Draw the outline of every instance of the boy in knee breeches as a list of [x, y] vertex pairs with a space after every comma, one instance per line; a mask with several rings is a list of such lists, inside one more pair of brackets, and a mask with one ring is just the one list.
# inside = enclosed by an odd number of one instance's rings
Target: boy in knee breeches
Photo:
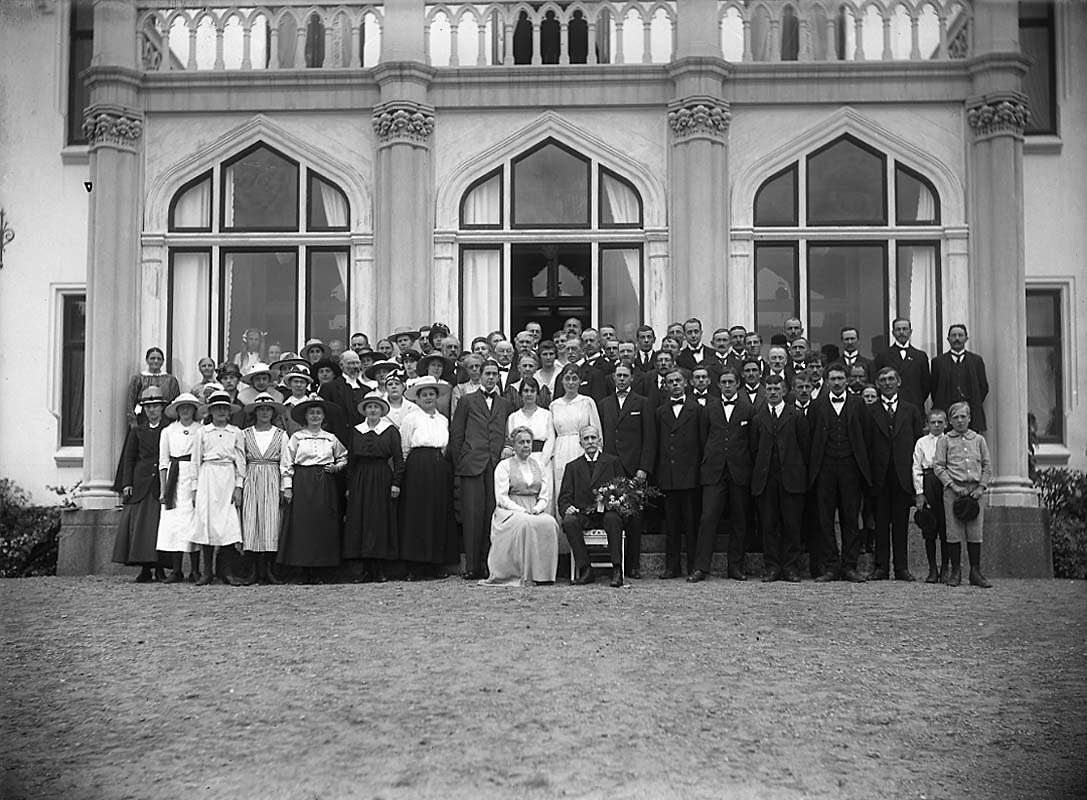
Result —
[[[952, 430], [939, 439], [936, 445], [933, 466], [934, 473], [944, 487], [944, 502], [948, 544], [950, 549], [951, 571], [948, 581], [948, 586], [958, 586], [961, 582], [961, 543], [965, 539], [970, 560], [969, 580], [972, 585], [988, 589], [992, 586], [983, 576], [980, 569], [984, 507], [980, 501], [992, 477], [992, 465], [985, 437], [969, 429], [970, 417], [969, 403], [959, 402], [952, 405], [948, 412]], [[972, 519], [960, 519], [955, 512], [955, 501], [962, 497], [969, 497], [978, 502], [980, 512]]]

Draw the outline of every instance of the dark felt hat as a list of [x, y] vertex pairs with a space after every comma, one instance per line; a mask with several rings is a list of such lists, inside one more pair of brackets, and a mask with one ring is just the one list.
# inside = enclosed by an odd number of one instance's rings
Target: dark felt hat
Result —
[[977, 500], [967, 494], [956, 498], [953, 504], [952, 509], [954, 516], [961, 521], [968, 522], [977, 518], [980, 513], [980, 506]]
[[922, 508], [916, 510], [913, 518], [916, 525], [926, 534], [936, 531], [938, 527], [938, 522], [936, 516], [932, 510], [927, 505]]

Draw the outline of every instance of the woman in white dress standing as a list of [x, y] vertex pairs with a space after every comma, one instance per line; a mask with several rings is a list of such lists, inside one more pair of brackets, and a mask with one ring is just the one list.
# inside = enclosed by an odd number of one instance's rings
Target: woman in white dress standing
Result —
[[[209, 396], [207, 407], [213, 420], [199, 429], [193, 447], [192, 459], [197, 469], [197, 483], [192, 541], [203, 548], [205, 573], [195, 585], [208, 585], [216, 578], [212, 568], [216, 547], [236, 546], [241, 551], [242, 535], [238, 510], [242, 505], [246, 463], [243, 440], [240, 429], [230, 423], [231, 416], [238, 410], [226, 392], [215, 392]], [[241, 580], [229, 575], [227, 581], [240, 586]], [[220, 552], [220, 563], [224, 558]]]
[[564, 395], [552, 400], [549, 410], [552, 416], [556, 436], [553, 454], [554, 478], [554, 486], [561, 488], [566, 465], [584, 453], [580, 443], [580, 431], [585, 427], [591, 425], [600, 430], [601, 424], [596, 404], [591, 397], [579, 394], [581, 376], [579, 368], [573, 363], [563, 368], [559, 380]]
[[178, 583], [183, 580], [182, 559], [185, 553], [190, 553], [190, 580], [195, 581], [201, 578], [198, 566], [198, 548], [192, 544], [196, 470], [192, 458], [193, 445], [200, 426], [195, 419], [200, 413], [200, 401], [193, 393], [183, 393], [165, 408], [164, 414], [174, 421], [165, 428], [160, 437], [159, 464], [162, 507], [157, 534], [156, 550], [171, 554], [172, 571], [166, 583]]
[[532, 458], [533, 432], [529, 427], [517, 427], [510, 433], [515, 455], [501, 461], [495, 469], [495, 491], [496, 507], [492, 516], [488, 565], [489, 577], [479, 585], [531, 586], [538, 582], [555, 582], [557, 569], [559, 526], [548, 510], [552, 503], [552, 480], [550, 472], [541, 468], [536, 460]]

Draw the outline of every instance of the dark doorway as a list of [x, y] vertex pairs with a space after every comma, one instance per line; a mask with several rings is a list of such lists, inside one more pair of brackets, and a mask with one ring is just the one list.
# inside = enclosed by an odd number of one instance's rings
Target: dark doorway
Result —
[[544, 338], [550, 338], [554, 332], [562, 328], [564, 321], [571, 317], [577, 317], [585, 328], [591, 325], [591, 246], [587, 244], [513, 244], [511, 250], [511, 330], [520, 332], [529, 321], [539, 322]]

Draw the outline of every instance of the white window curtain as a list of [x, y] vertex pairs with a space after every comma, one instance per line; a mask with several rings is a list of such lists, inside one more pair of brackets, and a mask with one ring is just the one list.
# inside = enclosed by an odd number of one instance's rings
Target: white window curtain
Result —
[[605, 214], [601, 224], [638, 224], [640, 220], [640, 204], [636, 193], [626, 184], [602, 172], [601, 177], [601, 184], [604, 190], [606, 202], [604, 206]]
[[183, 390], [188, 390], [200, 381], [198, 366], [199, 359], [210, 354], [209, 340], [210, 290], [210, 254], [206, 252], [174, 252], [173, 257], [170, 303], [171, 315], [170, 347], [171, 359], [169, 370], [178, 380]]
[[936, 317], [939, 300], [936, 290], [936, 251], [933, 245], [900, 245], [898, 250], [899, 300], [900, 315], [910, 318], [914, 332], [913, 344], [933, 357], [938, 351], [938, 333], [936, 327]]
[[210, 228], [211, 222], [211, 182], [210, 178], [187, 189], [178, 199], [174, 206], [173, 213], [172, 226], [177, 229]]
[[[345, 228], [348, 224], [348, 208], [346, 198], [338, 189], [325, 181], [318, 178], [315, 182], [319, 190], [320, 199], [324, 208], [325, 216], [327, 225], [332, 228]], [[346, 301], [348, 286], [348, 254], [344, 252], [334, 252], [341, 288]]]
[[641, 323], [641, 264], [640, 251], [636, 249], [609, 249], [601, 250], [600, 323], [614, 325], [620, 338], [634, 339], [637, 328]]
[[230, 166], [225, 169], [225, 178], [223, 182], [223, 191], [222, 204], [223, 211], [224, 227], [231, 228], [234, 226], [234, 167]]
[[462, 225], [501, 225], [501, 187], [502, 175], [500, 173], [472, 189], [464, 200]]
[[462, 252], [462, 318], [463, 322], [462, 341], [467, 343], [477, 336], [484, 336], [491, 331], [501, 328], [503, 300], [501, 290], [501, 249], [467, 249]]

